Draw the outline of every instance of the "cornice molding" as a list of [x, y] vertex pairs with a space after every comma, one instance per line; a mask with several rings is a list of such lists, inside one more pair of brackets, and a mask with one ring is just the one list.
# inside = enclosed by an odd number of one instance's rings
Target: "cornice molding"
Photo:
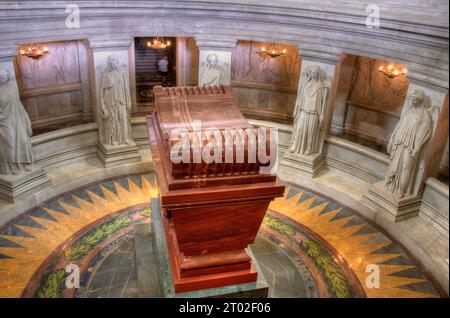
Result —
[[5, 62], [12, 61], [18, 54], [18, 46], [10, 46], [8, 47], [0, 47], [0, 62]]
[[341, 58], [343, 51], [336, 49], [329, 49], [327, 50], [323, 48], [313, 48], [315, 49], [307, 48], [299, 48], [299, 54], [303, 60], [307, 60], [319, 62], [327, 64], [335, 65]]
[[195, 35], [196, 43], [197, 47], [201, 50], [210, 50], [227, 51], [231, 51], [236, 46], [237, 42], [238, 41], [234, 38], [230, 38], [226, 37], [223, 38], [205, 35], [197, 35], [196, 37]]
[[[93, 50], [126, 49], [133, 37], [158, 35], [196, 37], [199, 49], [230, 50], [235, 46], [236, 40], [266, 41], [297, 45], [302, 56], [333, 63], [341, 52], [405, 64], [411, 70], [416, 69], [419, 79], [448, 88], [448, 53], [449, 44], [448, 9], [440, 2], [424, 5], [416, 1], [401, 0], [397, 3], [387, 0], [378, 1], [381, 11], [381, 25], [379, 29], [370, 29], [365, 26], [365, 4], [355, 0], [336, 1], [332, 0], [322, 0], [320, 4], [304, 0], [293, 1], [245, 0], [190, 0], [114, 1], [113, 5], [108, 1], [80, 1], [81, 29], [66, 29], [65, 22], [67, 15], [64, 7], [72, 1], [18, 1], [0, 2], [0, 47], [18, 45], [23, 43], [83, 39], [89, 39]], [[128, 39], [110, 40], [103, 37], [125, 37]]]
[[117, 38], [109, 38], [105, 39], [95, 38], [90, 38], [88, 39], [91, 49], [95, 51], [112, 50], [110, 49], [118, 50], [122, 49], [123, 50], [128, 50], [131, 45], [132, 41], [132, 37], [119, 37]]

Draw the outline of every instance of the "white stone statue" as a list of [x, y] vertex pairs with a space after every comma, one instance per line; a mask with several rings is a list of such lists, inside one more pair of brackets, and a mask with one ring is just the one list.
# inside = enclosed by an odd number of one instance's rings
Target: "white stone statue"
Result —
[[319, 152], [320, 138], [320, 133], [324, 116], [329, 89], [326, 84], [327, 74], [316, 65], [312, 65], [305, 71], [305, 82], [301, 84], [300, 90], [296, 102], [295, 110], [293, 115], [294, 119], [293, 135], [291, 145], [289, 149], [291, 153], [295, 153], [305, 155], [313, 154]]
[[203, 86], [218, 85], [226, 83], [229, 81], [229, 77], [226, 71], [223, 67], [219, 65], [219, 59], [216, 54], [210, 53], [212, 54], [207, 55], [206, 62], [206, 66], [202, 73], [200, 77], [199, 86]]
[[9, 71], [5, 69], [0, 69], [0, 174], [13, 175], [19, 174], [23, 172], [32, 170], [33, 157], [31, 141], [32, 131], [31, 123], [23, 105], [20, 100], [17, 88], [15, 83], [11, 82], [11, 76]]
[[417, 89], [412, 92], [408, 98], [409, 102], [390, 138], [387, 149], [391, 159], [385, 181], [385, 189], [401, 198], [412, 193], [413, 187], [413, 178], [416, 173], [419, 153], [431, 135], [432, 125], [431, 115], [425, 103], [425, 93], [421, 90]]
[[104, 121], [104, 144], [113, 145], [131, 144], [131, 139], [129, 135], [129, 112], [131, 108], [131, 100], [128, 81], [125, 73], [119, 66], [119, 60], [113, 55], [109, 55], [107, 61], [107, 68], [101, 73], [100, 92], [101, 116]]

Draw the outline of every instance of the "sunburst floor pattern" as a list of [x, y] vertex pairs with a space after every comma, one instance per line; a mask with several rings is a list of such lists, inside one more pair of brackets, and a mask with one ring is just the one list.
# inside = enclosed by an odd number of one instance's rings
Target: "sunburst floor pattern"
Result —
[[[284, 196], [275, 200], [270, 205], [269, 209], [277, 212], [295, 221], [318, 235], [334, 249], [340, 258], [344, 260], [355, 274], [363, 287], [367, 297], [438, 297], [439, 293], [416, 263], [407, 254], [404, 249], [352, 211], [336, 202], [327, 199], [321, 196], [299, 188], [295, 186], [288, 186]], [[379, 286], [373, 283], [371, 275], [376, 271], [379, 275]]]
[[[87, 297], [95, 295], [133, 297], [135, 290], [130, 287], [119, 294], [109, 289], [105, 295], [99, 278], [113, 271], [114, 277], [125, 276], [128, 286], [132, 286], [134, 274], [119, 272], [131, 266], [107, 268], [112, 259], [119, 259], [134, 263], [123, 256], [130, 254], [136, 224], [152, 222], [148, 199], [157, 196], [158, 191], [154, 176], [150, 174], [124, 177], [90, 185], [81, 190], [63, 195], [27, 213], [0, 229], [0, 297]], [[404, 249], [349, 209], [323, 197], [294, 186], [288, 186], [284, 197], [272, 202], [253, 248], [254, 252], [271, 287], [271, 297], [438, 297], [439, 293], [420, 267], [410, 258]], [[73, 263], [79, 264], [82, 280], [80, 290], [67, 289], [65, 285], [66, 272], [64, 267]], [[380, 283], [377, 289], [365, 283], [369, 274], [366, 270], [373, 265], [379, 270]]]
[[153, 176], [133, 176], [129, 178], [124, 178], [92, 185], [83, 190], [67, 194], [36, 209], [30, 213], [21, 217], [17, 220], [0, 231], [0, 297], [20, 297], [24, 292], [29, 282], [47, 259], [65, 244], [75, 235], [84, 230], [90, 225], [107, 216], [136, 205], [148, 204], [150, 197], [156, 196], [158, 192]]

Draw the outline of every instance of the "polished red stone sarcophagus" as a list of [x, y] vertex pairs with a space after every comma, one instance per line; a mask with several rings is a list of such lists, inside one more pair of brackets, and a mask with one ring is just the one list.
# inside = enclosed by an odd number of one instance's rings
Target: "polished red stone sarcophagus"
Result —
[[[249, 146], [256, 141], [248, 136], [245, 130], [253, 128], [243, 116], [234, 102], [230, 87], [154, 87], [155, 112], [146, 117], [151, 147], [159, 189], [161, 212], [174, 285], [176, 293], [256, 281], [257, 273], [246, 250], [249, 244], [253, 243], [271, 200], [284, 194], [284, 188], [275, 175], [260, 173], [261, 162], [250, 159]], [[195, 159], [201, 147], [205, 147], [208, 143], [196, 129], [196, 122], [201, 120], [201, 129], [212, 131], [210, 140], [222, 141], [221, 161], [213, 162]], [[178, 162], [173, 161], [174, 147], [182, 138], [177, 138], [173, 133], [175, 129], [187, 132], [190, 152], [188, 158]], [[227, 134], [234, 138], [241, 138], [242, 143], [231, 142], [226, 138]], [[233, 150], [231, 162], [225, 158], [226, 149]], [[239, 161], [238, 153], [243, 154]], [[263, 137], [269, 139], [269, 134]]]

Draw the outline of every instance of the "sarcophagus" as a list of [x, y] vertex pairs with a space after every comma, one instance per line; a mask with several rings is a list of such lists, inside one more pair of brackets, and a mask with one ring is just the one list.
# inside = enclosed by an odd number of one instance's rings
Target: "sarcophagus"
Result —
[[243, 116], [234, 102], [230, 87], [154, 87], [155, 112], [147, 117], [147, 122], [151, 148], [159, 189], [161, 211], [175, 289], [176, 293], [256, 281], [257, 273], [246, 250], [249, 244], [253, 243], [271, 200], [284, 194], [284, 187], [270, 171], [277, 152], [274, 136], [268, 131], [253, 128]]

